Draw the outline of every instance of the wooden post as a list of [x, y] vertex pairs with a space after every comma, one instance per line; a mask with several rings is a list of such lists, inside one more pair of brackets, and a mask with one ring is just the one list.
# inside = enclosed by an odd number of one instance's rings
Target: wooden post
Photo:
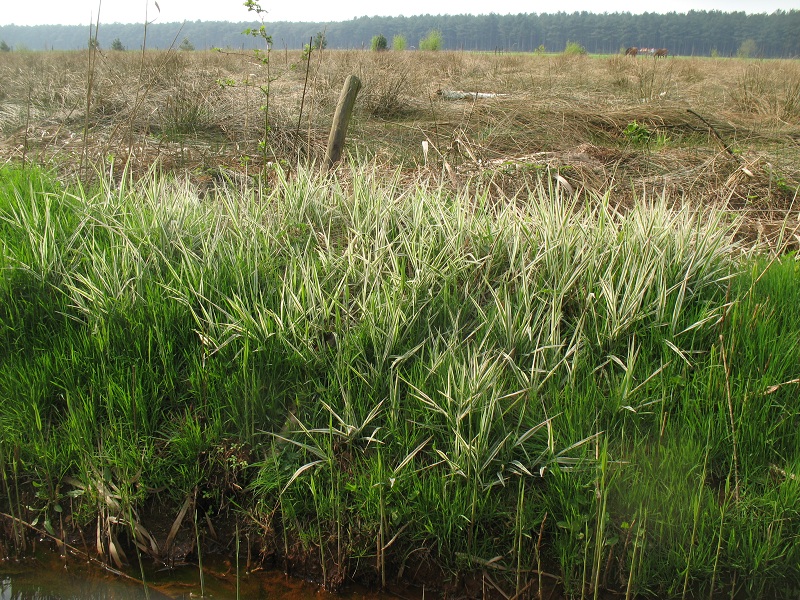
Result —
[[329, 137], [326, 155], [323, 169], [326, 173], [340, 158], [343, 150], [348, 127], [357, 94], [361, 87], [361, 83], [358, 77], [354, 75], [350, 75], [346, 80], [339, 97]]

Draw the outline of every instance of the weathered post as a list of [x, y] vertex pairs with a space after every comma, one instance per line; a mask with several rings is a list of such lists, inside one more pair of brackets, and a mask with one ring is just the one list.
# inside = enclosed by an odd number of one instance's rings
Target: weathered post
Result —
[[346, 80], [339, 97], [329, 137], [326, 155], [323, 169], [326, 173], [340, 159], [343, 149], [350, 119], [357, 94], [361, 87], [361, 83], [358, 77], [354, 75], [350, 75]]

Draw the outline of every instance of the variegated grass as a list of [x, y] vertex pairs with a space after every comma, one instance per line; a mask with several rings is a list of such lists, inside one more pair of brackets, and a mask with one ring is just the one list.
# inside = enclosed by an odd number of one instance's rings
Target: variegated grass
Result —
[[[765, 277], [732, 242], [732, 225], [719, 213], [672, 207], [662, 198], [644, 198], [625, 211], [614, 207], [613, 194], [572, 196], [540, 184], [523, 201], [499, 205], [484, 196], [385, 179], [363, 166], [339, 179], [321, 179], [309, 172], [275, 172], [273, 186], [240, 194], [222, 189], [202, 201], [191, 187], [155, 173], [147, 181], [110, 183], [93, 190], [42, 190], [42, 183], [13, 187], [0, 203], [3, 273], [0, 322], [5, 360], [0, 367], [2, 456], [19, 447], [18, 477], [40, 485], [43, 510], [51, 510], [70, 486], [78, 521], [98, 520], [108, 550], [125, 546], [124, 531], [143, 553], [171, 546], [144, 535], [142, 505], [155, 494], [176, 511], [193, 491], [217, 511], [235, 510], [259, 525], [262, 546], [288, 558], [295, 547], [319, 558], [321, 575], [331, 588], [371, 570], [383, 584], [425, 560], [449, 573], [479, 569], [516, 593], [541, 590], [542, 577], [556, 577], [567, 594], [597, 596], [602, 588], [673, 595], [692, 589], [710, 593], [734, 574], [758, 593], [777, 587], [780, 572], [798, 576], [787, 543], [800, 527], [786, 506], [797, 495], [796, 410], [790, 400], [798, 363], [790, 309], [798, 293], [790, 261], [777, 261]], [[98, 485], [112, 482], [125, 502], [121, 514], [111, 514]], [[713, 503], [736, 472], [742, 492], [721, 511]], [[215, 449], [235, 444], [248, 448], [247, 465], [227, 463]], [[732, 421], [741, 460], [733, 466]], [[751, 506], [762, 506], [759, 519], [746, 520]], [[772, 484], [763, 471], [780, 474]]]

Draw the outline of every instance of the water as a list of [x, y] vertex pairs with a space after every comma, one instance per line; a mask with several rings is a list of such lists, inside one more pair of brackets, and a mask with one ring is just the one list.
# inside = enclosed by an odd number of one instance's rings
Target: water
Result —
[[[199, 568], [190, 565], [168, 570], [148, 569], [145, 574], [146, 585], [141, 582], [141, 574], [131, 574], [131, 579], [112, 574], [77, 559], [46, 555], [20, 561], [0, 561], [0, 600], [183, 600], [205, 598], [216, 600], [236, 600], [236, 570], [224, 560], [204, 559], [203, 585], [201, 585]], [[287, 577], [280, 572], [268, 571], [258, 571], [251, 573], [239, 573], [239, 597], [244, 600], [266, 599], [271, 600], [387, 600], [388, 595], [362, 590], [352, 590], [336, 595], [328, 593], [315, 584]]]

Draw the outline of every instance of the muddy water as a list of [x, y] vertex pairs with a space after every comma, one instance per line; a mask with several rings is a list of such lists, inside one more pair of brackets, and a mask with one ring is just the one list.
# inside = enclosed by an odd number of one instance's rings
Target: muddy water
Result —
[[[66, 560], [48, 555], [33, 559], [0, 561], [0, 600], [186, 600], [204, 597], [214, 600], [237, 600], [237, 580], [235, 568], [224, 561], [209, 559], [204, 566], [202, 577], [197, 566], [188, 565], [168, 570], [146, 568], [143, 584], [141, 572], [129, 575], [139, 581], [110, 574], [74, 558]], [[388, 600], [391, 596], [363, 590], [346, 590], [343, 594], [331, 595], [312, 583], [286, 577], [280, 572], [257, 571], [250, 573], [241, 572], [239, 578], [239, 598], [246, 600], [266, 599], [271, 600]]]

